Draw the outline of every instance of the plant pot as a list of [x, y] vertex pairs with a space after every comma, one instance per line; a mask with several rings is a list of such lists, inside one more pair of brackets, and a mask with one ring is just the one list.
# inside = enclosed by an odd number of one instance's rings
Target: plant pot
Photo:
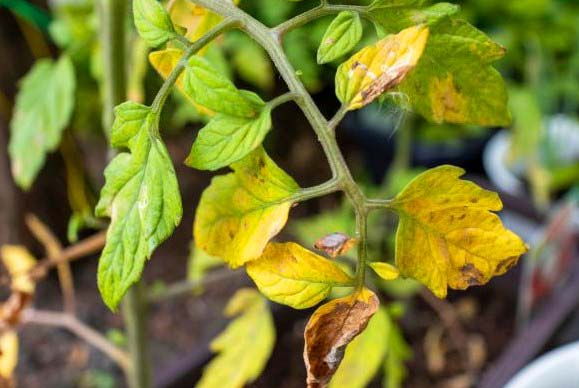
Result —
[[579, 342], [575, 342], [558, 348], [545, 354], [528, 365], [524, 368], [512, 379], [507, 384], [505, 388], [573, 388], [579, 387]]

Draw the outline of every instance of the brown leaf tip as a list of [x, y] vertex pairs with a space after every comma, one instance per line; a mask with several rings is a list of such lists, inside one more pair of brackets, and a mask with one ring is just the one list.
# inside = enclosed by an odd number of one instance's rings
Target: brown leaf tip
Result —
[[346, 253], [357, 243], [357, 240], [345, 234], [340, 232], [336, 232], [327, 235], [319, 239], [314, 243], [314, 247], [319, 250], [323, 251], [333, 258]]

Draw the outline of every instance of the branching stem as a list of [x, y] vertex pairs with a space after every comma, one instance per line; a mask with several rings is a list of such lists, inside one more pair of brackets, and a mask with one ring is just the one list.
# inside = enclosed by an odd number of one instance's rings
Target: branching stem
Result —
[[232, 2], [216, 0], [191, 0], [192, 2], [220, 15], [231, 21], [236, 21], [239, 28], [244, 31], [266, 50], [289, 89], [295, 96], [295, 101], [308, 119], [320, 142], [330, 165], [333, 176], [331, 180], [319, 186], [303, 190], [295, 196], [296, 201], [308, 199], [327, 194], [336, 191], [343, 191], [353, 206], [356, 213], [357, 227], [357, 235], [359, 243], [357, 277], [357, 286], [361, 287], [364, 283], [366, 257], [367, 221], [368, 212], [383, 205], [387, 207], [388, 203], [375, 200], [368, 200], [352, 176], [336, 140], [334, 129], [343, 118], [347, 112], [345, 108], [340, 109], [334, 118], [330, 122], [324, 117], [303, 84], [298, 77], [295, 70], [290, 63], [281, 45], [281, 37], [287, 32], [325, 15], [332, 14], [346, 10], [353, 10], [365, 15], [369, 7], [329, 5], [325, 0], [319, 6], [276, 27], [269, 28], [237, 7]]

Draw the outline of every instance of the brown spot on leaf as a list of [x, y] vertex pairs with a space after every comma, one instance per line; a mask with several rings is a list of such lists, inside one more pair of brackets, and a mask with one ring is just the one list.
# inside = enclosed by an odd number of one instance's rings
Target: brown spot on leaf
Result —
[[365, 106], [370, 103], [385, 92], [400, 84], [400, 83], [414, 66], [401, 66], [394, 69], [392, 69], [384, 73], [379, 77], [367, 88], [361, 91], [362, 102]]
[[348, 297], [333, 300], [317, 309], [312, 316], [306, 327], [304, 335], [305, 339], [304, 358], [307, 370], [307, 388], [327, 387], [343, 358], [346, 347], [353, 339], [365, 329], [370, 319], [378, 309], [379, 301], [375, 294], [364, 288], [359, 292]]
[[485, 284], [485, 278], [483, 273], [479, 270], [471, 263], [467, 263], [467, 264], [460, 268], [460, 270], [466, 282], [469, 286], [480, 285]]
[[325, 252], [333, 258], [346, 253], [356, 244], [357, 240], [345, 234], [340, 232], [336, 232], [325, 236], [319, 239], [314, 243], [314, 247]]

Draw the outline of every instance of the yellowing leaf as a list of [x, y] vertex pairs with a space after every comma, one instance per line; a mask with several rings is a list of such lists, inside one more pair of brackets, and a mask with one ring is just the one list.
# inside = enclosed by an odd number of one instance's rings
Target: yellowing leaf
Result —
[[295, 181], [275, 164], [260, 147], [238, 162], [232, 164], [233, 173], [216, 177], [202, 195], [197, 211], [194, 227], [196, 245], [211, 255], [223, 258], [232, 268], [238, 267], [260, 256], [271, 238], [281, 230], [287, 221], [289, 210], [292, 204], [289, 199], [299, 188]]
[[394, 266], [388, 263], [380, 262], [374, 262], [369, 264], [369, 265], [382, 279], [387, 280], [393, 280], [398, 278], [400, 274], [399, 270]]
[[18, 362], [18, 355], [19, 343], [17, 333], [12, 330], [4, 331], [0, 336], [0, 386], [5, 387], [11, 387], [13, 383], [11, 383], [13, 374]]
[[[149, 60], [154, 69], [156, 70], [163, 79], [166, 79], [178, 63], [183, 55], [183, 50], [172, 48], [162, 50], [156, 51], [149, 53]], [[207, 108], [197, 103], [187, 94], [183, 91], [183, 73], [177, 79], [176, 84], [177, 88], [200, 113], [210, 116], [214, 115], [214, 112]]]
[[343, 359], [337, 371], [331, 381], [330, 388], [364, 388], [373, 379], [381, 365], [387, 350], [387, 335], [390, 324], [386, 311], [381, 307], [370, 320], [365, 330], [348, 345]]
[[416, 177], [395, 199], [393, 207], [401, 216], [396, 238], [396, 264], [402, 275], [415, 278], [431, 289], [434, 294], [441, 298], [446, 296], [448, 287], [455, 289], [465, 289], [470, 286], [485, 284], [494, 276], [503, 274], [517, 262], [520, 255], [527, 250], [525, 243], [515, 234], [504, 228], [498, 216], [491, 212], [501, 210], [502, 204], [497, 194], [483, 189], [473, 183], [458, 178], [465, 173], [461, 168], [450, 166], [441, 166], [425, 172]]
[[35, 283], [31, 278], [29, 274], [36, 264], [36, 260], [24, 247], [9, 245], [5, 245], [0, 248], [0, 254], [3, 264], [7, 270], [11, 278], [11, 286], [12, 290], [28, 294], [33, 294], [35, 289]]
[[261, 374], [271, 354], [275, 341], [275, 330], [271, 313], [268, 308], [266, 300], [253, 289], [241, 289], [233, 296], [225, 310], [226, 316], [231, 317], [239, 315], [211, 344], [211, 350], [219, 354], [211, 361], [205, 369], [202, 378], [195, 387], [199, 388], [240, 388], [253, 381]]
[[304, 359], [307, 370], [307, 387], [326, 387], [342, 361], [346, 346], [359, 334], [365, 329], [370, 319], [377, 312], [379, 305], [379, 300], [373, 292], [367, 289], [363, 289], [358, 292], [347, 297], [333, 300], [323, 305], [316, 310], [307, 324], [304, 335], [305, 339]]
[[414, 68], [421, 56], [429, 36], [429, 28], [423, 25], [408, 28], [395, 35], [389, 35], [375, 44], [364, 48], [339, 67], [336, 76], [336, 93], [340, 101], [347, 106], [349, 110], [355, 110], [367, 105], [386, 91], [398, 85], [410, 71]]
[[350, 286], [353, 280], [333, 262], [315, 254], [297, 244], [291, 243], [269, 243], [261, 257], [252, 261], [247, 264], [247, 273], [255, 282], [261, 292], [274, 302], [285, 304], [297, 309], [307, 308], [315, 305], [327, 297], [333, 286]]

